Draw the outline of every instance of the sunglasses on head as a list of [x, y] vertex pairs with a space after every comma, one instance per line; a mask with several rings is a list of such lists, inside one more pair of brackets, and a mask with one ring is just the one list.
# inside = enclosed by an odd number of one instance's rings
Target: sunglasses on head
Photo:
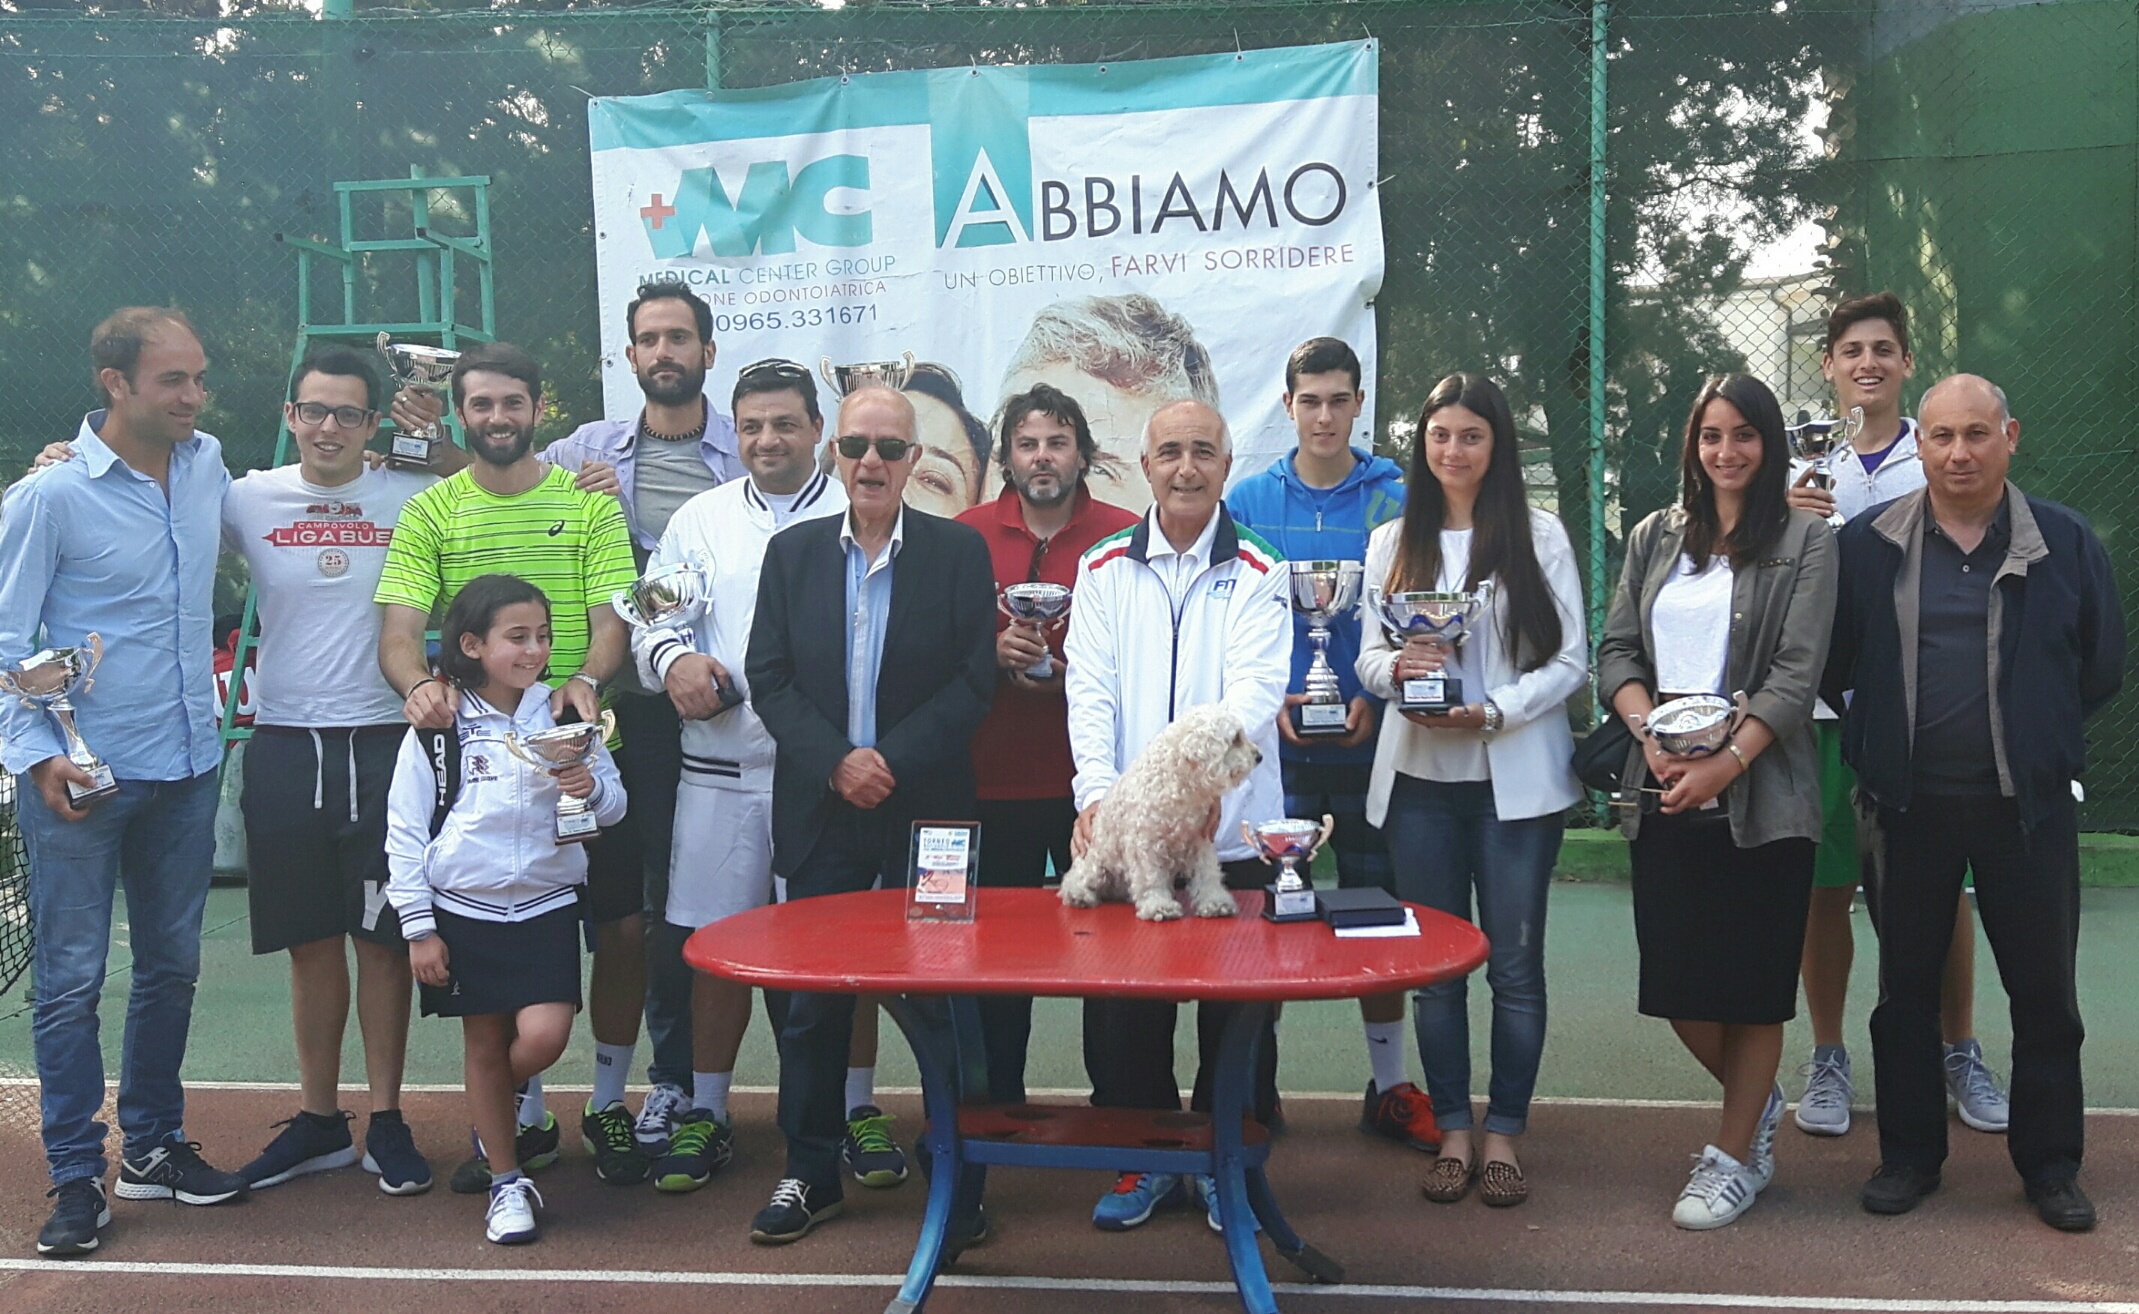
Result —
[[835, 440], [836, 449], [842, 457], [852, 460], [862, 460], [871, 446], [875, 447], [879, 456], [886, 462], [897, 462], [904, 459], [914, 444], [905, 439], [893, 437], [868, 438], [860, 436], [842, 435]]
[[801, 381], [810, 379], [810, 372], [798, 363], [782, 358], [768, 358], [745, 366], [738, 372], [738, 378], [744, 380], [764, 377], [786, 381]]

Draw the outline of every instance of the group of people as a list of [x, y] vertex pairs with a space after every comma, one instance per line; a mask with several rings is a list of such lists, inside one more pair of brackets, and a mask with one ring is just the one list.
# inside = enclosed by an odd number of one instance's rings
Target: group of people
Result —
[[[1427, 395], [1404, 468], [1352, 444], [1366, 401], [1358, 356], [1335, 338], [1303, 342], [1283, 370], [1295, 450], [1238, 482], [1224, 416], [1193, 396], [1158, 407], [1143, 428], [1144, 515], [1092, 496], [1098, 447], [1079, 399], [1043, 380], [1004, 400], [987, 436], [1002, 494], [945, 520], [907, 497], [929, 446], [907, 392], [857, 386], [827, 415], [809, 369], [783, 358], [744, 365], [721, 412], [705, 392], [716, 354], [709, 307], [681, 284], [651, 283], [626, 311], [643, 409], [533, 450], [545, 397], [538, 363], [505, 343], [462, 353], [449, 397], [467, 442], [421, 473], [366, 462], [383, 413], [418, 424], [441, 404], [413, 390], [389, 399], [365, 357], [330, 347], [299, 366], [284, 411], [299, 461], [232, 480], [198, 418], [208, 362], [182, 314], [132, 307], [99, 325], [90, 348], [105, 403], [0, 508], [0, 661], [101, 636], [108, 656], [76, 715], [120, 782], [117, 796], [77, 806], [85, 775], [41, 709], [0, 707], [31, 871], [37, 1052], [53, 1204], [39, 1253], [88, 1254], [109, 1221], [97, 1013], [115, 889], [125, 888], [135, 956], [119, 1102], [119, 1196], [209, 1204], [359, 1161], [389, 1195], [427, 1191], [433, 1176], [399, 1110], [413, 982], [424, 1013], [462, 1018], [472, 1151], [450, 1186], [486, 1197], [490, 1241], [529, 1242], [562, 1131], [541, 1086], [585, 1004], [597, 1058], [580, 1137], [602, 1181], [694, 1191], [734, 1156], [729, 1090], [754, 1003], [748, 988], [689, 972], [680, 950], [691, 929], [764, 904], [902, 883], [915, 818], [977, 818], [983, 886], [1040, 886], [1083, 850], [1096, 806], [1148, 742], [1191, 707], [1224, 703], [1262, 752], [1213, 831], [1228, 885], [1267, 882], [1240, 822], [1331, 815], [1336, 878], [1477, 921], [1490, 940], [1491, 1073], [1478, 1126], [1463, 979], [1419, 992], [1413, 1019], [1426, 1090], [1407, 1081], [1402, 996], [1363, 999], [1364, 1131], [1433, 1156], [1421, 1188], [1430, 1201], [1520, 1205], [1530, 1190], [1518, 1154], [1544, 1049], [1546, 892], [1578, 784], [1569, 709], [1589, 687], [1625, 728], [1641, 1012], [1665, 1018], [1724, 1092], [1720, 1121], [1672, 1212], [1689, 1229], [1729, 1224], [1774, 1176], [1783, 1034], [1803, 978], [1818, 1041], [1796, 1120], [1807, 1133], [1846, 1133], [1853, 1092], [1839, 1032], [1852, 891], [1862, 875], [1880, 942], [1879, 1165], [1861, 1200], [1874, 1213], [1902, 1213], [1938, 1186], [1949, 1088], [1971, 1126], [2009, 1132], [2011, 1156], [2045, 1222], [2082, 1229], [2077, 810], [2083, 723], [2122, 682], [2122, 618], [2104, 550], [2080, 518], [2005, 479], [2020, 428], [1996, 386], [1966, 374], [1940, 381], [1906, 419], [1907, 315], [1889, 294], [1844, 301], [1828, 321], [1826, 376], [1863, 428], [1819, 468], [1794, 467], [1775, 395], [1746, 375], [1712, 380], [1688, 415], [1679, 502], [1634, 526], [1592, 668], [1576, 554], [1559, 519], [1527, 502], [1515, 413], [1491, 378], [1455, 373]], [[244, 799], [254, 952], [290, 954], [299, 1108], [242, 1170], [212, 1168], [185, 1134], [180, 1068], [198, 965], [220, 751], [208, 656], [218, 540], [249, 564], [262, 624]], [[793, 1242], [842, 1210], [846, 1185], [896, 1186], [908, 1161], [873, 1093], [876, 1007], [850, 996], [769, 993], [787, 1161], [751, 1239]], [[1291, 713], [1315, 646], [1293, 606], [1288, 561], [1357, 560], [1382, 591], [1491, 592], [1484, 617], [1453, 650], [1350, 617], [1327, 640], [1346, 708], [1341, 735], [1303, 737]], [[1177, 1109], [1173, 1004], [1088, 1000], [1082, 1047], [1095, 1105]], [[2010, 1111], [1970, 1034], [1969, 870], [2014, 1012]], [[609, 600], [648, 570], [708, 566], [711, 608], [690, 626], [629, 626]], [[1691, 693], [1743, 698], [1744, 720], [1715, 753], [1674, 756], [1648, 730], [1652, 707]], [[1101, 1230], [1133, 1229], [1169, 1203], [1217, 1208], [1209, 1181], [1124, 1172], [1092, 1213]], [[989, 1098], [1022, 1102], [1032, 1001], [980, 1002]], [[1066, 632], [1010, 621], [995, 605], [1001, 587], [1043, 580], [1073, 589]], [[339, 1090], [350, 995], [349, 940], [371, 1104], [360, 1147]], [[614, 738], [567, 767], [522, 752], [530, 735], [613, 716]], [[1441, 713], [1400, 710], [1404, 681], [1453, 674], [1468, 700]], [[976, 1171], [954, 1211], [953, 1253], [988, 1235]], [[1261, 1044], [1255, 1116], [1280, 1122], [1275, 1028]], [[1199, 1006], [1201, 1109], [1226, 1005]], [[639, 1110], [625, 1103], [643, 1017], [653, 1053]], [[590, 844], [560, 843], [561, 804], [600, 827]]]

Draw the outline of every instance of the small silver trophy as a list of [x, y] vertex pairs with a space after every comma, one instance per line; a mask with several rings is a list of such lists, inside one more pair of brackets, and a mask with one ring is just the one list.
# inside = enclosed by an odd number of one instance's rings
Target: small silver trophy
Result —
[[1747, 695], [1741, 692], [1729, 699], [1712, 694], [1692, 695], [1670, 700], [1652, 709], [1644, 722], [1648, 735], [1662, 752], [1683, 757], [1703, 757], [1719, 751], [1731, 740], [1748, 713]]
[[1253, 824], [1242, 822], [1242, 835], [1264, 861], [1279, 868], [1278, 880], [1267, 887], [1263, 916], [1272, 922], [1294, 922], [1314, 919], [1317, 915], [1314, 890], [1300, 876], [1299, 863], [1310, 863], [1333, 830], [1333, 818], [1326, 813], [1319, 822], [1287, 818]]
[[680, 561], [651, 570], [627, 588], [612, 595], [612, 608], [635, 629], [663, 628], [674, 633], [688, 645], [695, 640], [690, 626], [710, 610], [713, 562], [709, 554], [696, 550]]
[[837, 397], [843, 397], [856, 389], [868, 386], [882, 386], [897, 390], [902, 389], [914, 371], [917, 362], [913, 353], [907, 350], [898, 361], [861, 362], [835, 366], [828, 355], [820, 358], [820, 373]]
[[[504, 737], [507, 749], [524, 762], [553, 774], [575, 764], [591, 763], [601, 745], [613, 734], [614, 712], [605, 710], [598, 721], [574, 723], [524, 735], [509, 730]], [[589, 842], [599, 834], [599, 826], [590, 800], [561, 794], [556, 812], [554, 838], [558, 845]]]
[[[1491, 604], [1492, 582], [1488, 579], [1473, 592], [1417, 591], [1389, 593], [1371, 590], [1368, 602], [1381, 620], [1393, 643], [1399, 645], [1421, 636], [1445, 654], [1452, 654]], [[1443, 670], [1400, 682], [1398, 710], [1433, 715], [1443, 715], [1464, 704], [1461, 680]]]
[[[1830, 463], [1835, 454], [1851, 446], [1865, 426], [1863, 407], [1851, 407], [1844, 418], [1801, 419], [1798, 424], [1786, 427], [1785, 431], [1794, 455], [1811, 466], [1811, 486], [1829, 490], [1835, 485]], [[1838, 509], [1828, 517], [1829, 523], [1839, 529], [1846, 521]]]
[[111, 769], [85, 742], [74, 721], [74, 708], [68, 696], [77, 689], [86, 692], [93, 686], [93, 672], [100, 665], [104, 651], [101, 635], [91, 632], [80, 646], [47, 649], [19, 662], [14, 670], [0, 670], [0, 690], [19, 698], [25, 705], [42, 707], [56, 719], [64, 739], [69, 762], [92, 779], [94, 785], [85, 788], [70, 780], [66, 785], [70, 801], [78, 809], [118, 793], [118, 785]]
[[1290, 710], [1296, 732], [1303, 738], [1336, 737], [1347, 733], [1347, 710], [1338, 676], [1327, 658], [1331, 624], [1350, 616], [1359, 602], [1364, 571], [1362, 563], [1345, 559], [1290, 562], [1291, 607], [1310, 623], [1309, 638], [1315, 653], [1303, 681], [1308, 701]]
[[[379, 332], [375, 346], [397, 384], [404, 386], [422, 386], [436, 390], [449, 382], [460, 352], [426, 345], [392, 342], [390, 333]], [[386, 464], [396, 469], [421, 470], [431, 467], [435, 443], [444, 435], [441, 422], [433, 421], [414, 430], [405, 430], [396, 422], [390, 437]]]
[[[1044, 582], [1010, 584], [1003, 588], [999, 600], [999, 608], [1016, 623], [1028, 625], [1043, 642], [1047, 631], [1063, 622], [1070, 608], [1072, 592], [1068, 586]], [[1044, 651], [1039, 661], [1027, 668], [1026, 675], [1037, 680], [1049, 679], [1055, 673], [1051, 654]]]

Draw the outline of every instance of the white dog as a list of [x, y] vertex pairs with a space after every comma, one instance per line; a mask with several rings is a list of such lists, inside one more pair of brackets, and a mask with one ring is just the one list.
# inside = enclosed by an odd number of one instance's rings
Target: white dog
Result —
[[1140, 919], [1158, 921], [1184, 916], [1183, 902], [1176, 894], [1176, 878], [1186, 878], [1185, 901], [1198, 917], [1233, 916], [1239, 908], [1224, 886], [1212, 834], [1221, 799], [1261, 763], [1261, 751], [1248, 739], [1237, 717], [1221, 704], [1192, 708], [1154, 737], [1103, 797], [1093, 818], [1090, 845], [1066, 873], [1060, 891], [1066, 905], [1090, 908], [1107, 899], [1133, 902]]

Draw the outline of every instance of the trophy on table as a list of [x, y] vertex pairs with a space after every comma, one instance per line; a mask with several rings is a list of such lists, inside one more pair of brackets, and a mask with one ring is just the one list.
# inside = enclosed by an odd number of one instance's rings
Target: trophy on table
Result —
[[[448, 383], [460, 355], [457, 351], [420, 344], [393, 343], [388, 332], [379, 332], [375, 345], [378, 353], [387, 363], [390, 374], [398, 385], [426, 387], [435, 390]], [[413, 430], [405, 429], [396, 421], [390, 439], [385, 463], [393, 469], [424, 470], [431, 466], [435, 444], [443, 435], [442, 421], [434, 420]]]
[[93, 673], [101, 662], [104, 650], [100, 634], [91, 632], [80, 646], [45, 649], [18, 663], [13, 670], [0, 670], [0, 690], [19, 698], [26, 706], [42, 707], [56, 719], [65, 741], [67, 760], [94, 782], [86, 788], [71, 780], [66, 783], [70, 801], [77, 809], [119, 793], [112, 769], [87, 745], [76, 725], [69, 695], [77, 689], [86, 692], [93, 686]]
[[[1016, 623], [1028, 625], [1043, 642], [1047, 631], [1061, 624], [1066, 617], [1071, 603], [1071, 589], [1065, 585], [1043, 582], [1028, 582], [1004, 586], [999, 599], [999, 608]], [[1054, 669], [1051, 653], [1043, 652], [1039, 660], [1027, 668], [1025, 674], [1036, 681], [1053, 677]]]
[[[626, 589], [612, 595], [612, 607], [633, 629], [663, 629], [675, 635], [688, 649], [696, 645], [692, 625], [710, 611], [714, 563], [708, 552], [696, 549], [678, 561], [650, 570]], [[743, 701], [733, 682], [724, 680], [718, 684], [722, 712]]]
[[[1799, 423], [1786, 427], [1785, 432], [1794, 455], [1811, 466], [1810, 485], [1829, 490], [1835, 485], [1831, 467], [1832, 456], [1851, 445], [1865, 426], [1863, 407], [1851, 407], [1844, 418], [1809, 419], [1801, 410]], [[1829, 523], [1839, 529], [1846, 521], [1838, 509], [1828, 517]]]
[[828, 355], [820, 358], [820, 372], [836, 396], [841, 397], [865, 386], [881, 386], [901, 391], [913, 372], [917, 363], [913, 352], [902, 352], [902, 359], [894, 361], [861, 362], [835, 366]]
[[[523, 735], [508, 730], [503, 739], [508, 750], [524, 762], [553, 774], [575, 764], [591, 763], [601, 745], [613, 734], [615, 717], [613, 711], [604, 711], [598, 721], [573, 723]], [[600, 833], [591, 800], [561, 794], [555, 817], [554, 842], [560, 845], [589, 842]]]
[[1318, 917], [1315, 894], [1299, 873], [1299, 863], [1310, 863], [1333, 830], [1333, 818], [1326, 813], [1319, 822], [1287, 818], [1257, 823], [1242, 822], [1242, 835], [1266, 863], [1280, 868], [1277, 881], [1267, 887], [1263, 916], [1274, 923], [1312, 920]]
[[[1445, 655], [1451, 655], [1490, 607], [1492, 584], [1489, 579], [1470, 592], [1438, 591], [1370, 592], [1369, 602], [1396, 646], [1420, 636]], [[1444, 669], [1400, 681], [1398, 705], [1400, 711], [1442, 716], [1464, 704], [1461, 680]]]
[[1290, 562], [1291, 607], [1309, 622], [1309, 639], [1315, 653], [1303, 681], [1307, 702], [1289, 710], [1296, 732], [1303, 738], [1339, 737], [1347, 732], [1347, 709], [1338, 676], [1327, 658], [1331, 624], [1352, 614], [1359, 603], [1364, 564], [1346, 559]]

